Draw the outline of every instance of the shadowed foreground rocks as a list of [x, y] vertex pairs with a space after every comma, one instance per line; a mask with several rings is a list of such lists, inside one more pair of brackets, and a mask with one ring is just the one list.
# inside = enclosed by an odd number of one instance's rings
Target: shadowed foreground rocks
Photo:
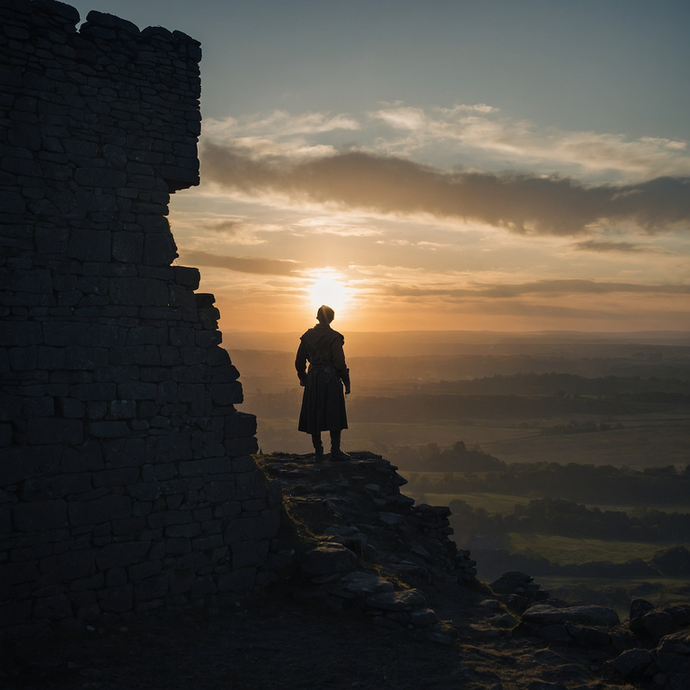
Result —
[[280, 482], [283, 493], [282, 533], [272, 542], [268, 560], [271, 584], [262, 596], [229, 606], [187, 605], [175, 610], [107, 616], [99, 627], [55, 626], [48, 636], [4, 642], [1, 680], [8, 688], [225, 688], [366, 688], [488, 690], [621, 690], [625, 689], [684, 690], [690, 686], [690, 606], [679, 605], [660, 610], [640, 598], [632, 603], [630, 619], [621, 622], [613, 610], [598, 606], [575, 606], [549, 597], [528, 574], [512, 570], [487, 586], [474, 577], [474, 562], [449, 539], [448, 508], [418, 505], [399, 492], [405, 481], [387, 461], [370, 453], [354, 453], [352, 461], [312, 464], [309, 456], [283, 455], [259, 456], [257, 462], [269, 478]]

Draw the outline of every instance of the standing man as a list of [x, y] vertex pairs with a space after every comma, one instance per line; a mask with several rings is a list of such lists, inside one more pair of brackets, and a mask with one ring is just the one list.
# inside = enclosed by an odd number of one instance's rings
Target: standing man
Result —
[[[323, 445], [321, 439], [321, 431], [330, 430], [332, 460], [348, 460], [349, 456], [340, 449], [341, 430], [348, 428], [343, 390], [344, 383], [346, 395], [350, 393], [350, 380], [343, 350], [344, 337], [329, 326], [334, 318], [334, 310], [323, 304], [318, 310], [316, 317], [319, 324], [303, 333], [296, 357], [295, 364], [300, 383], [305, 388], [303, 398], [298, 427], [300, 431], [311, 434], [315, 452], [315, 462], [323, 462]], [[309, 364], [308, 372], [306, 368], [307, 360]]]

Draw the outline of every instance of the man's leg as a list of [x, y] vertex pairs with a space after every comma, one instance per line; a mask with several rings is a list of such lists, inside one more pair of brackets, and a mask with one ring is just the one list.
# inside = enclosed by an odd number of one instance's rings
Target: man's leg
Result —
[[350, 456], [343, 452], [340, 447], [341, 430], [330, 430], [331, 444], [331, 460], [349, 460]]
[[312, 440], [314, 448], [315, 463], [319, 463], [323, 461], [324, 452], [323, 451], [323, 446], [320, 432], [312, 433]]

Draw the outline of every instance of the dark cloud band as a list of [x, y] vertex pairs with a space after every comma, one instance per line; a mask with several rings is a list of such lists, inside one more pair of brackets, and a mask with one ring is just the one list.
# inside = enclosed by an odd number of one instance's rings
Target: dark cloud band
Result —
[[284, 260], [246, 257], [235, 257], [212, 254], [204, 251], [187, 251], [180, 249], [181, 257], [187, 264], [192, 265], [222, 268], [245, 273], [267, 275], [292, 275], [298, 266], [296, 262]]
[[392, 295], [417, 297], [430, 296], [440, 296], [470, 298], [482, 297], [497, 298], [509, 298], [532, 294], [556, 295], [571, 294], [601, 294], [624, 293], [651, 294], [686, 295], [690, 294], [690, 285], [651, 285], [572, 279], [574, 280], [546, 280], [520, 284], [513, 284], [489, 286], [479, 285], [475, 287], [455, 289], [451, 288], [417, 288], [405, 286], [391, 286], [387, 292]]
[[522, 234], [573, 235], [584, 232], [591, 223], [632, 221], [650, 233], [677, 223], [690, 228], [690, 177], [662, 177], [638, 184], [621, 186], [586, 186], [570, 178], [540, 177], [523, 174], [492, 174], [473, 172], [447, 172], [399, 158], [378, 156], [361, 152], [349, 152], [297, 162], [281, 157], [255, 157], [249, 149], [236, 146], [222, 146], [206, 143], [202, 155], [202, 177], [249, 195], [282, 194], [294, 199], [333, 205], [346, 208], [404, 215], [423, 213], [442, 218], [454, 218], [485, 223]]

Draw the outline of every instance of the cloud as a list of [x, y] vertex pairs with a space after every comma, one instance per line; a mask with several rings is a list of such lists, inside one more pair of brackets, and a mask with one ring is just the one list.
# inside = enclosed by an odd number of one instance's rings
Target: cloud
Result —
[[204, 228], [220, 233], [236, 236], [244, 223], [242, 219], [230, 219], [228, 220], [219, 221], [203, 224]]
[[221, 120], [210, 118], [204, 120], [204, 135], [217, 139], [245, 137], [268, 136], [272, 137], [316, 134], [338, 130], [357, 130], [361, 128], [359, 122], [347, 114], [339, 114], [333, 115], [329, 112], [316, 112], [293, 115], [281, 110], [276, 110], [270, 113], [259, 113], [236, 118], [230, 117]]
[[522, 168], [525, 164], [549, 163], [551, 167], [580, 167], [585, 174], [615, 172], [629, 180], [642, 180], [665, 175], [690, 175], [690, 159], [685, 141], [676, 141], [660, 137], [646, 137], [630, 140], [620, 134], [602, 133], [587, 131], [564, 131], [553, 127], [541, 132], [530, 120], [515, 121], [506, 117], [494, 118], [497, 109], [482, 105], [474, 106], [457, 105], [451, 108], [434, 107], [427, 109], [395, 104], [367, 113], [371, 119], [379, 122], [402, 134], [401, 139], [381, 142], [382, 147], [389, 152], [401, 152], [409, 155], [416, 150], [440, 144], [475, 149], [486, 154], [514, 159]]
[[645, 253], [672, 254], [667, 250], [660, 247], [649, 245], [642, 245], [625, 242], [614, 242], [606, 241], [588, 240], [573, 244], [573, 248], [579, 251], [587, 251], [599, 253], [619, 252], [622, 253]]
[[690, 223], [690, 177], [662, 177], [630, 185], [585, 185], [570, 178], [548, 177], [514, 173], [449, 172], [397, 157], [376, 155], [359, 151], [348, 151], [322, 157], [295, 161], [284, 156], [258, 155], [250, 148], [234, 145], [222, 146], [206, 142], [202, 154], [202, 176], [236, 192], [250, 196], [278, 195], [295, 203], [318, 203], [342, 209], [361, 210], [401, 216], [421, 214], [488, 224], [519, 234], [574, 235], [591, 231], [592, 226], [630, 220], [649, 233], [680, 223], [686, 229]]
[[330, 216], [320, 216], [309, 218], [305, 218], [293, 224], [295, 227], [307, 229], [310, 234], [327, 234], [345, 237], [363, 237], [378, 236], [382, 234], [382, 231], [366, 225], [359, 224], [356, 220], [346, 219], [342, 219], [332, 215]]
[[475, 284], [468, 287], [456, 288], [448, 286], [419, 288], [406, 285], [393, 285], [386, 289], [385, 293], [396, 296], [411, 296], [415, 297], [444, 296], [455, 298], [471, 298], [484, 297], [504, 299], [538, 294], [551, 296], [569, 294], [593, 294], [598, 295], [619, 293], [686, 295], [690, 294], [690, 285], [650, 285], [629, 283], [605, 282], [577, 279], [564, 280], [544, 280], [518, 284], [488, 285]]
[[215, 220], [200, 223], [200, 227], [223, 236], [225, 243], [244, 245], [257, 245], [264, 244], [268, 241], [258, 236], [258, 233], [269, 233], [284, 232], [287, 228], [281, 225], [261, 223], [255, 223], [247, 222], [241, 218], [229, 218], [231, 219]]
[[218, 255], [198, 250], [186, 250], [180, 249], [181, 260], [191, 265], [223, 268], [233, 271], [252, 274], [289, 276], [296, 275], [296, 271], [299, 267], [298, 263], [293, 261], [252, 257], [235, 257]]

